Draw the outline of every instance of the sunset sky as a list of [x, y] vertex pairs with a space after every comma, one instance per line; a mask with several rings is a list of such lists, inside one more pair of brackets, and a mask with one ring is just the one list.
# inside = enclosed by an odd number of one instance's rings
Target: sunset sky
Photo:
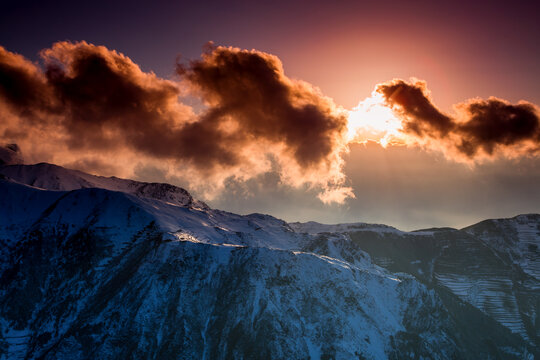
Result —
[[514, 216], [521, 213], [540, 212], [540, 66], [540, 5], [534, 1], [452, 1], [387, 1], [383, 2], [331, 1], [129, 2], [125, 1], [49, 2], [7, 0], [0, 14], [0, 136], [1, 143], [19, 143], [27, 163], [47, 161], [101, 175], [114, 175], [148, 181], [168, 182], [184, 187], [214, 207], [240, 213], [263, 212], [291, 221], [386, 223], [408, 231], [429, 226], [465, 226], [485, 218]]

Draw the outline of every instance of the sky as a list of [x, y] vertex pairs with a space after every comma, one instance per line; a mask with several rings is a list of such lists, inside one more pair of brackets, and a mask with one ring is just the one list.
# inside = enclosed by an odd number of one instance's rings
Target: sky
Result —
[[540, 211], [540, 177], [538, 107], [540, 103], [540, 52], [538, 12], [540, 7], [536, 1], [373, 2], [355, 1], [192, 2], [62, 1], [42, 2], [7, 0], [0, 15], [0, 113], [0, 142], [19, 144], [27, 162], [48, 161], [102, 175], [117, 175], [147, 181], [169, 182], [184, 187], [216, 208], [242, 213], [265, 212], [289, 221], [356, 222], [386, 223], [406, 230], [435, 226], [462, 227], [483, 219]]

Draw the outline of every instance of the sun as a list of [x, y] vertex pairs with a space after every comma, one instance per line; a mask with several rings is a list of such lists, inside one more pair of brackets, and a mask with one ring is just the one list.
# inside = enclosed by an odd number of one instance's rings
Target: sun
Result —
[[401, 143], [403, 139], [402, 127], [402, 123], [394, 114], [391, 108], [386, 105], [384, 100], [384, 96], [374, 90], [371, 96], [359, 102], [359, 104], [349, 112], [347, 135], [347, 141], [350, 143], [364, 143], [368, 141], [374, 141], [379, 143], [384, 147], [390, 144]]

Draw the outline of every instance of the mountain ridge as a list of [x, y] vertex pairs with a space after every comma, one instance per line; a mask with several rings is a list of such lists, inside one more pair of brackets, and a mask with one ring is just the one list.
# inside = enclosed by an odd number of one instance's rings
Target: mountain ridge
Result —
[[[92, 187], [131, 193], [139, 196], [162, 200], [166, 200], [165, 196], [170, 194], [155, 195], [150, 191], [145, 191], [145, 188], [161, 188], [163, 192], [177, 192], [186, 196], [187, 200], [178, 201], [181, 206], [195, 202], [202, 208], [210, 208], [203, 201], [196, 199], [185, 189], [168, 183], [146, 182], [120, 178], [113, 176], [107, 177], [88, 174], [78, 170], [69, 169], [58, 165], [43, 162], [34, 164], [14, 164], [0, 165], [0, 174], [15, 182], [47, 190], [73, 190]], [[287, 223], [291, 225], [296, 225], [299, 229], [313, 225], [323, 227], [344, 227], [348, 226], [369, 227], [378, 227], [396, 230], [403, 233], [409, 233], [429, 231], [463, 230], [484, 222], [500, 220], [510, 220], [531, 215], [540, 217], [540, 213], [525, 213], [503, 218], [485, 219], [459, 229], [451, 227], [437, 227], [404, 231], [389, 225], [360, 222], [327, 224], [314, 221]], [[62, 175], [78, 181], [69, 181], [62, 181]], [[51, 168], [55, 179], [46, 178], [44, 174], [51, 175]], [[246, 215], [259, 215], [275, 217], [267, 214], [254, 213]], [[23, 169], [30, 169], [30, 171], [20, 171]]]

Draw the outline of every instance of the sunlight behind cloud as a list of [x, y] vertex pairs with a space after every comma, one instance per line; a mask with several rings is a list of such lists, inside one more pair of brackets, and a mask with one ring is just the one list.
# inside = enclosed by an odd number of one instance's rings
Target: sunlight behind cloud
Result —
[[404, 135], [400, 132], [402, 129], [402, 123], [394, 114], [391, 108], [385, 105], [385, 97], [380, 93], [373, 91], [371, 96], [359, 102], [359, 104], [349, 112], [347, 134], [347, 141], [350, 143], [364, 143], [368, 141], [374, 141], [379, 143], [384, 147], [390, 144], [404, 143]]

